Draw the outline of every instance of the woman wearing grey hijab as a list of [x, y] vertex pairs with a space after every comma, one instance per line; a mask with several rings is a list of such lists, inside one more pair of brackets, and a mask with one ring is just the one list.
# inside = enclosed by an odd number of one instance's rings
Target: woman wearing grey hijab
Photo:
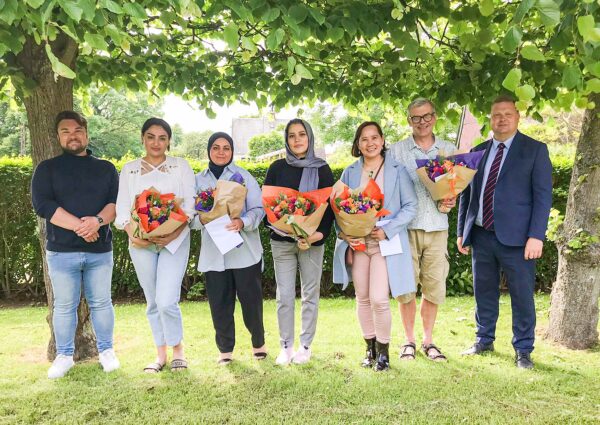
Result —
[[[334, 217], [329, 206], [317, 230], [306, 239], [295, 240], [281, 235], [271, 229], [270, 240], [277, 286], [277, 312], [280, 337], [281, 351], [275, 362], [280, 365], [286, 365], [292, 362], [299, 364], [309, 362], [311, 355], [311, 346], [316, 330], [324, 249], [324, 243], [330, 232]], [[334, 184], [333, 172], [324, 160], [315, 156], [314, 149], [314, 137], [312, 129], [306, 121], [299, 119], [293, 119], [286, 125], [285, 134], [286, 157], [275, 161], [270, 165], [264, 181], [265, 185], [286, 187], [303, 192], [330, 187]], [[299, 350], [295, 352], [294, 312], [296, 289], [296, 273], [299, 268], [300, 274], [302, 301], [302, 323]]]

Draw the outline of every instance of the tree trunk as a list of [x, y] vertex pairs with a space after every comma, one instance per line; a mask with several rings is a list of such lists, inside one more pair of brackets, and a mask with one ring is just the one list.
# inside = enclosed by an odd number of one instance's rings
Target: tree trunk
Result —
[[20, 138], [19, 136], [20, 141], [19, 154], [21, 156], [25, 156], [27, 152], [27, 130], [25, 124], [21, 124], [20, 127]]
[[[37, 45], [31, 36], [26, 41], [23, 49], [17, 56], [17, 61], [25, 76], [33, 82], [34, 86], [28, 94], [22, 99], [26, 108], [31, 141], [31, 154], [34, 167], [43, 160], [51, 158], [61, 153], [54, 126], [54, 119], [57, 113], [63, 110], [71, 110], [73, 106], [73, 80], [60, 77], [56, 78], [44, 49], [44, 45]], [[76, 360], [90, 357], [96, 355], [95, 338], [91, 328], [87, 304], [82, 300], [78, 312], [78, 323], [75, 341], [75, 351], [74, 356]], [[39, 233], [43, 262], [44, 281], [46, 290], [49, 312], [47, 320], [50, 325], [51, 333], [47, 354], [49, 360], [53, 360], [56, 354], [54, 335], [52, 328], [53, 292], [47, 266], [45, 253], [46, 231], [45, 221], [38, 218]], [[51, 42], [52, 52], [65, 64], [74, 70], [79, 45], [72, 39], [61, 32], [55, 41]]]
[[[587, 349], [598, 343], [598, 300], [600, 293], [600, 243], [590, 240], [590, 236], [600, 236], [600, 166], [597, 161], [600, 156], [600, 94], [592, 94], [589, 99], [595, 103], [595, 109], [586, 110], [579, 141], [577, 147], [564, 223], [560, 238], [557, 242], [559, 257], [557, 280], [553, 286], [551, 301], [550, 322], [546, 337], [552, 341], [573, 349]], [[569, 246], [568, 241], [583, 241], [583, 247]]]

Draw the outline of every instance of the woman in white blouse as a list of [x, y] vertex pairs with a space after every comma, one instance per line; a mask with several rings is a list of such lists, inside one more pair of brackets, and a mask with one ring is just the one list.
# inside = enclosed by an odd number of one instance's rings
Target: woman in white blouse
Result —
[[168, 122], [158, 118], [149, 118], [142, 127], [142, 142], [147, 154], [142, 158], [126, 163], [123, 167], [120, 174], [115, 223], [117, 228], [125, 230], [129, 237], [129, 250], [140, 284], [143, 289], [147, 303], [147, 314], [157, 351], [156, 360], [145, 368], [144, 372], [153, 373], [161, 371], [167, 362], [167, 347], [171, 346], [174, 350], [170, 369], [174, 371], [187, 369], [183, 346], [183, 329], [181, 313], [178, 303], [180, 298], [181, 284], [187, 267], [190, 244], [190, 228], [185, 222], [170, 235], [143, 240], [133, 236], [134, 226], [130, 223], [132, 207], [136, 196], [146, 189], [153, 187], [162, 193], [173, 193], [182, 200], [182, 208], [191, 220], [195, 214], [194, 207], [195, 183], [193, 171], [186, 160], [165, 155], [170, 143], [172, 132]]

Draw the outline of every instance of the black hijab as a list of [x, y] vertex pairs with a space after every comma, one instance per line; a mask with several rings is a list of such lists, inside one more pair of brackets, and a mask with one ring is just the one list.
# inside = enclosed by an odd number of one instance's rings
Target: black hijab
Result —
[[[233, 160], [234, 144], [233, 140], [231, 136], [224, 132], [216, 132], [211, 135], [208, 141], [207, 149], [209, 161], [209, 169], [218, 180], [225, 169]], [[218, 165], [213, 162], [210, 155], [212, 145], [219, 138], [226, 139], [230, 145], [232, 152], [232, 156], [230, 160], [227, 164], [222, 165]]]

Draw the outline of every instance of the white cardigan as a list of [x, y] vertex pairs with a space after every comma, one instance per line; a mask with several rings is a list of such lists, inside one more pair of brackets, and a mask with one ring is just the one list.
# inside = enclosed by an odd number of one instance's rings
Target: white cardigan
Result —
[[[194, 208], [195, 184], [195, 178], [194, 173], [188, 162], [182, 158], [167, 156], [165, 161], [150, 172], [142, 175], [142, 159], [137, 159], [127, 163], [122, 168], [119, 180], [119, 188], [116, 205], [116, 217], [114, 223], [118, 229], [123, 229], [131, 219], [131, 210], [136, 196], [146, 189], [153, 187], [162, 193], [174, 193], [178, 198], [182, 198], [182, 208], [191, 222], [196, 212]], [[173, 253], [189, 233], [189, 227], [186, 227], [179, 237], [166, 247]]]

